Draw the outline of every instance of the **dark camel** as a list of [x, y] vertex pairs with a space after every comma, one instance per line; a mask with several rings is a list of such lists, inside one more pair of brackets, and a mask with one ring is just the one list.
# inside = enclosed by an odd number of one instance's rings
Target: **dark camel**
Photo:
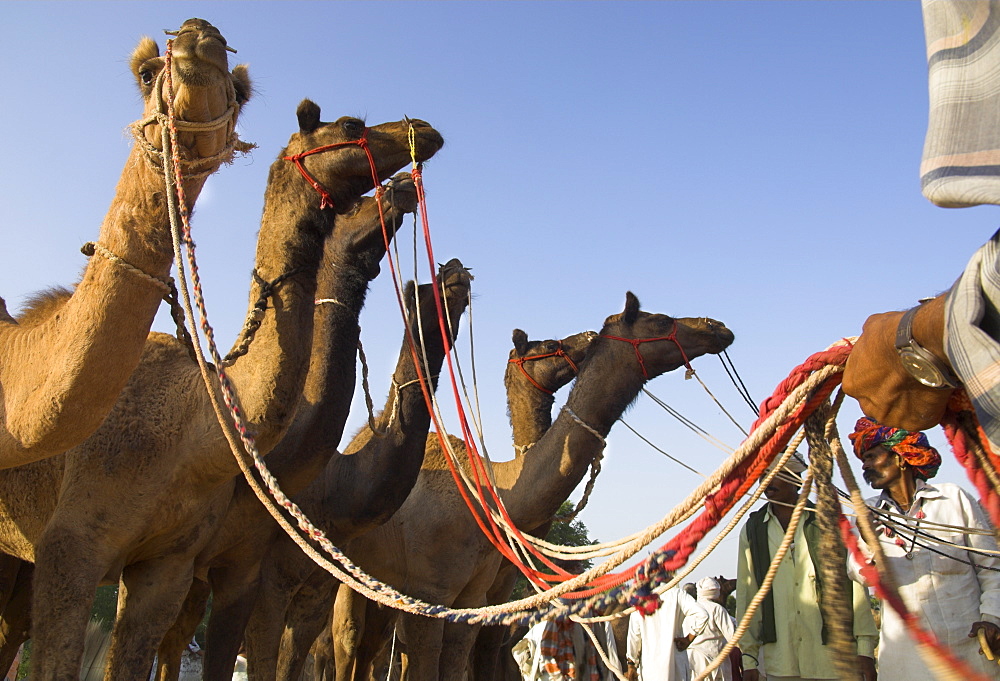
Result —
[[[497, 486], [515, 527], [527, 529], [546, 525], [583, 476], [596, 455], [603, 449], [603, 437], [639, 392], [646, 381], [703, 354], [720, 352], [732, 342], [733, 334], [721, 323], [706, 319], [678, 319], [639, 311], [638, 300], [629, 292], [624, 313], [609, 317], [599, 335], [591, 344], [565, 407], [545, 434], [517, 460], [494, 464]], [[486, 604], [502, 563], [500, 554], [484, 538], [456, 492], [444, 458], [436, 447], [427, 453], [419, 481], [399, 512], [386, 524], [351, 543], [352, 558], [378, 578], [422, 600], [458, 608], [480, 607]], [[407, 679], [425, 681], [462, 678], [478, 628], [448, 624], [441, 620], [403, 614], [396, 627], [407, 654]], [[349, 631], [359, 631], [355, 624], [345, 623]], [[620, 339], [640, 341], [636, 346]]]

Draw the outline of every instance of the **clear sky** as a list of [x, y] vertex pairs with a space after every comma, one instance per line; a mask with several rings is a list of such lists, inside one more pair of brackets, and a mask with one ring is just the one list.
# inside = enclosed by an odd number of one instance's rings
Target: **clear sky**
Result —
[[[927, 119], [926, 62], [919, 2], [878, 2], [369, 2], [3, 2], [0, 21], [8, 29], [0, 46], [0, 144], [9, 151], [0, 167], [0, 226], [8, 265], [0, 269], [0, 292], [14, 313], [34, 290], [74, 283], [85, 262], [78, 247], [96, 237], [131, 142], [124, 129], [141, 111], [126, 57], [142, 34], [156, 38], [193, 15], [215, 23], [251, 70], [257, 92], [241, 119], [241, 135], [260, 149], [209, 179], [192, 223], [211, 321], [225, 351], [242, 324], [267, 168], [296, 127], [295, 107], [306, 96], [321, 104], [324, 121], [355, 114], [375, 123], [411, 116], [428, 120], [448, 141], [424, 171], [436, 259], [460, 258], [475, 273], [474, 327], [479, 389], [489, 451], [496, 461], [511, 457], [502, 378], [513, 327], [535, 338], [560, 337], [601, 326], [604, 317], [622, 310], [626, 290], [635, 291], [647, 311], [722, 319], [737, 335], [729, 354], [758, 403], [805, 357], [844, 336], [856, 335], [868, 313], [905, 308], [948, 287], [973, 251], [997, 229], [993, 208], [946, 210], [932, 206], [920, 195], [918, 168]], [[613, 430], [596, 492], [582, 518], [595, 538], [606, 541], [632, 533], [661, 518], [701, 480], [618, 426]], [[384, 398], [400, 341], [401, 324], [387, 275], [374, 285], [361, 321], [377, 404]], [[658, 446], [707, 475], [724, 457], [643, 397], [626, 419]], [[719, 438], [735, 446], [742, 437], [695, 382], [676, 372], [651, 382], [651, 391]], [[714, 356], [694, 363], [704, 381], [745, 427], [754, 420]], [[733, 540], [692, 576], [735, 572]], [[939, 477], [970, 485], [949, 456]], [[859, 411], [847, 403], [839, 425], [847, 436]], [[348, 428], [364, 423], [359, 406]], [[467, 324], [463, 360], [469, 376]], [[172, 330], [163, 314], [154, 328]]]

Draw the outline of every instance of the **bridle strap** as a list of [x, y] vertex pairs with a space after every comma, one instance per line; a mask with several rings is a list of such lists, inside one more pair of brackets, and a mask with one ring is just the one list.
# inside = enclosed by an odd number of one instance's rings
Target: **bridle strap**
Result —
[[677, 347], [682, 357], [684, 365], [688, 371], [692, 370], [689, 360], [683, 348], [677, 338], [677, 322], [675, 319], [672, 331], [668, 336], [651, 338], [645, 338], [637, 339], [601, 334], [604, 337], [613, 340], [621, 341], [632, 344], [644, 378], [649, 381], [649, 376], [642, 356], [639, 347], [642, 343], [658, 341], [672, 341]]
[[528, 381], [538, 389], [546, 394], [553, 395], [555, 391], [547, 388], [541, 385], [528, 373], [524, 367], [525, 361], [535, 360], [552, 357], [563, 357], [575, 373], [578, 373], [578, 368], [571, 358], [564, 350], [561, 341], [559, 341], [559, 347], [553, 352], [527, 356], [509, 359], [509, 363], [516, 364]]
[[294, 155], [281, 157], [285, 160], [293, 162], [300, 173], [305, 179], [321, 196], [320, 209], [334, 208], [334, 202], [331, 196], [321, 183], [312, 176], [304, 166], [304, 159], [309, 156], [326, 152], [338, 148], [354, 145], [361, 147], [366, 153], [372, 172], [374, 186], [379, 186], [375, 162], [368, 144], [368, 134], [369, 128], [366, 127], [363, 134], [359, 139], [346, 142], [336, 143], [317, 147]]

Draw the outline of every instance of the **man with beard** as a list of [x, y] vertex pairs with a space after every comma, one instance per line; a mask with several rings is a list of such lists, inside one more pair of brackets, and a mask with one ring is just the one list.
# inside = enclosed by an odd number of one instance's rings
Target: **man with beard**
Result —
[[[796, 529], [793, 542], [778, 568], [769, 593], [761, 603], [739, 645], [743, 653], [743, 681], [777, 681], [840, 678], [825, 645], [825, 629], [818, 591], [820, 531], [810, 502]], [[741, 530], [739, 541], [737, 584], [737, 619], [741, 619], [758, 590], [776, 551], [782, 542], [802, 485], [799, 475], [807, 468], [795, 455], [764, 489], [769, 503], [751, 514]], [[865, 589], [851, 580], [844, 569], [844, 593], [853, 593], [854, 631], [857, 644], [858, 666], [866, 681], [876, 681], [874, 650], [878, 636]]]
[[[865, 501], [873, 511], [879, 541], [904, 603], [925, 628], [976, 671], [991, 678], [1000, 678], [1000, 667], [983, 656], [978, 639], [980, 631], [994, 652], [1000, 652], [1000, 564], [992, 528], [980, 504], [960, 486], [948, 483], [930, 483], [942, 461], [924, 434], [885, 426], [863, 416], [850, 436], [857, 456], [861, 459], [865, 481], [882, 494]], [[921, 657], [894, 608], [883, 606], [879, 664], [884, 674], [890, 669], [894, 678], [916, 681], [936, 678]], [[852, 576], [861, 582], [860, 567], [853, 559], [849, 566]]]

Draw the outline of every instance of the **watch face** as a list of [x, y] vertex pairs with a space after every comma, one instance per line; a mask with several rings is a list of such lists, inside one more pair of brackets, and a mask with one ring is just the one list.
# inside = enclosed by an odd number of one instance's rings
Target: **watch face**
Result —
[[899, 353], [902, 364], [908, 373], [915, 379], [923, 385], [934, 388], [939, 388], [945, 385], [944, 377], [939, 369], [922, 357], [909, 349], [901, 349]]

